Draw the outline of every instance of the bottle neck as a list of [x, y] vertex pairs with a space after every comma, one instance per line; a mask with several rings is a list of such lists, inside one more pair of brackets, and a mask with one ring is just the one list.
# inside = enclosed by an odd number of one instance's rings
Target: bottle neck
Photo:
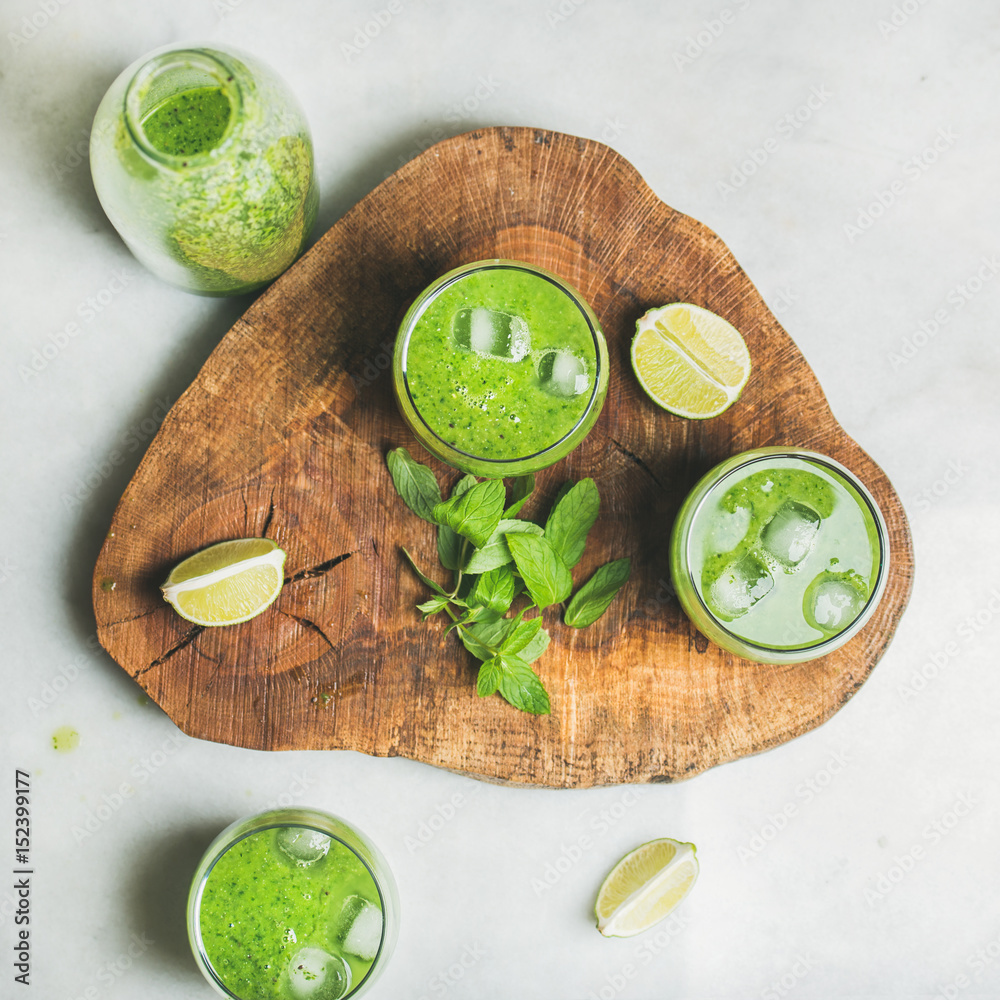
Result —
[[[237, 68], [225, 62], [221, 53], [200, 49], [170, 51], [153, 57], [138, 69], [129, 84], [124, 98], [124, 117], [131, 138], [145, 158], [158, 165], [178, 169], [201, 166], [212, 160], [231, 143], [239, 122], [243, 103]], [[228, 121], [212, 137], [210, 143], [192, 151], [174, 149], [164, 141], [160, 130], [153, 130], [156, 113], [171, 101], [197, 92], [211, 92], [217, 106], [229, 108]], [[188, 130], [197, 129], [197, 121], [190, 122], [190, 111], [180, 107], [179, 114], [188, 118]]]

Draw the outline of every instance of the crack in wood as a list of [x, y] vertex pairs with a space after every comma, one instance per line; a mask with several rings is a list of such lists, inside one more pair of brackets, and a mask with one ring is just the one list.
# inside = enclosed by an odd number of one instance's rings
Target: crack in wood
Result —
[[134, 615], [115, 621], [104, 623], [103, 628], [110, 628], [133, 621], [151, 614], [159, 610], [163, 609], [159, 607], [155, 607]]
[[630, 460], [637, 465], [650, 476], [656, 484], [662, 488], [664, 486], [642, 458], [627, 448], [618, 441], [612, 438], [611, 441], [616, 448]]
[[274, 494], [275, 490], [272, 487], [270, 502], [270, 507], [263, 526], [261, 530], [261, 537], [266, 537], [269, 528], [275, 511]]
[[308, 579], [323, 575], [338, 565], [352, 556], [355, 552], [347, 552], [308, 569], [302, 570], [290, 577], [285, 578], [284, 585], [288, 585], [304, 579]]
[[144, 674], [150, 670], [162, 664], [168, 659], [192, 643], [204, 630], [206, 626], [194, 625], [181, 639], [181, 640], [159, 657], [154, 660], [147, 666], [133, 675], [134, 679]]
[[278, 613], [295, 621], [301, 626], [320, 635], [331, 649], [335, 648], [333, 643], [318, 624], [306, 618], [278, 609]]
[[370, 538], [373, 549], [375, 552], [376, 556], [381, 556], [378, 548], [377, 543], [374, 537]]

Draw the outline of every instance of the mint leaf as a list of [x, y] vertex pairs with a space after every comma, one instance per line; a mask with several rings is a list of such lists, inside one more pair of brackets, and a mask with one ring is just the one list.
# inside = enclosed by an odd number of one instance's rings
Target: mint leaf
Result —
[[524, 581], [531, 599], [540, 609], [564, 601], [572, 591], [572, 578], [569, 570], [552, 545], [545, 537], [519, 533], [508, 535], [507, 542], [519, 573]]
[[468, 630], [477, 641], [495, 650], [500, 646], [510, 631], [516, 624], [515, 620], [507, 618], [501, 618], [497, 621], [477, 623]]
[[502, 643], [499, 648], [499, 652], [507, 654], [518, 654], [530, 643], [541, 629], [542, 621], [541, 616], [528, 620], [519, 622]]
[[529, 663], [533, 662], [543, 655], [548, 647], [550, 640], [550, 636], [546, 629], [541, 628], [535, 635], [518, 653], [520, 658]]
[[405, 448], [399, 448], [389, 452], [386, 460], [396, 490], [410, 509], [421, 518], [434, 523], [433, 509], [441, 500], [441, 493], [436, 479], [432, 471], [426, 466], [414, 460]]
[[481, 697], [486, 697], [495, 693], [499, 687], [502, 677], [502, 669], [499, 659], [494, 657], [486, 660], [481, 664], [477, 679], [477, 694]]
[[429, 587], [437, 594], [447, 596], [445, 590], [438, 584], [425, 575], [419, 568], [410, 554], [403, 546], [402, 550], [409, 563], [423, 583]]
[[448, 597], [443, 595], [436, 595], [426, 601], [416, 605], [417, 609], [424, 614], [424, 619], [443, 610], [447, 607], [450, 602]]
[[514, 578], [512, 570], [507, 566], [502, 566], [487, 572], [478, 577], [475, 585], [468, 596], [468, 602], [472, 605], [482, 605], [502, 616], [509, 608], [514, 598]]
[[598, 568], [587, 582], [578, 590], [569, 603], [564, 616], [564, 621], [567, 625], [577, 628], [586, 627], [602, 616], [630, 575], [630, 561], [627, 557], [605, 564]]
[[516, 655], [501, 654], [498, 658], [502, 672], [499, 684], [500, 693], [508, 702], [518, 709], [535, 714], [550, 714], [550, 703], [548, 695], [539, 678], [525, 661]]
[[504, 512], [504, 518], [514, 518], [520, 511], [524, 504], [533, 492], [535, 485], [534, 473], [514, 478], [512, 485], [512, 497], [510, 506]]
[[577, 483], [558, 498], [545, 525], [545, 536], [570, 569], [579, 562], [584, 550], [587, 535], [598, 515], [600, 502], [598, 492], [593, 480], [586, 478]]
[[470, 653], [477, 658], [484, 661], [492, 659], [495, 655], [492, 645], [481, 640], [477, 634], [478, 630], [488, 626], [482, 625], [458, 629], [458, 633], [463, 644]]
[[433, 509], [433, 519], [469, 539], [477, 548], [482, 547], [496, 530], [502, 517], [505, 494], [502, 480], [492, 479], [478, 484], [460, 495], [435, 505]]
[[[438, 529], [437, 545], [439, 561], [447, 569], [455, 571], [462, 569], [463, 539], [447, 525], [440, 525]], [[477, 484], [478, 480], [473, 475], [466, 475], [457, 482], [451, 493], [451, 500], [462, 495]]]
[[494, 532], [483, 546], [476, 549], [469, 558], [464, 568], [465, 572], [476, 574], [486, 572], [514, 561], [505, 537], [512, 533], [527, 533], [542, 536], [542, 528], [532, 522], [515, 519], [502, 519]]

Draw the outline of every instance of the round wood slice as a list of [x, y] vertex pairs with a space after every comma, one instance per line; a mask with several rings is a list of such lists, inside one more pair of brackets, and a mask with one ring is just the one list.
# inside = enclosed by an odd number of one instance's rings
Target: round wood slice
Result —
[[[628, 162], [601, 143], [531, 128], [491, 128], [441, 142], [395, 173], [352, 209], [236, 322], [167, 417], [120, 502], [95, 569], [93, 596], [100, 642], [186, 734], [259, 750], [349, 748], [373, 755], [400, 755], [491, 780], [560, 787], [677, 780], [784, 742], [824, 722], [858, 690], [888, 645], [911, 592], [912, 544], [899, 499], [883, 472], [837, 423], [810, 368], [722, 241], [706, 227], [661, 203]], [[409, 301], [432, 280], [459, 263], [507, 257], [536, 263], [565, 277], [591, 302], [608, 338], [611, 384], [602, 416], [581, 448], [542, 475], [525, 515], [542, 517], [563, 482], [592, 475], [601, 491], [602, 511], [575, 577], [577, 585], [606, 560], [631, 556], [633, 578], [602, 620], [584, 631], [563, 626], [554, 608], [545, 615], [553, 643], [535, 666], [551, 696], [552, 715], [537, 718], [475, 693], [476, 662], [438, 620], [423, 624], [414, 606], [427, 593], [400, 555], [403, 544], [438, 577], [434, 528], [409, 513], [394, 490], [384, 462], [388, 449], [404, 445], [449, 487], [458, 475], [422, 452], [394, 407], [390, 362], [396, 327]], [[668, 584], [668, 537], [678, 506], [700, 475], [727, 456], [759, 445], [807, 446], [852, 468], [876, 496], [890, 529], [892, 556], [888, 588], [876, 613], [860, 634], [828, 657], [796, 666], [765, 666], [731, 656], [699, 635], [683, 614]], [[630, 370], [629, 349], [636, 321], [648, 308], [679, 300], [703, 305], [744, 333], [754, 370], [739, 402], [719, 418], [701, 422], [675, 418], [647, 400]], [[162, 601], [158, 587], [179, 560], [220, 540], [259, 535], [275, 539], [288, 553], [286, 584], [275, 605], [247, 624], [215, 629], [192, 627]]]

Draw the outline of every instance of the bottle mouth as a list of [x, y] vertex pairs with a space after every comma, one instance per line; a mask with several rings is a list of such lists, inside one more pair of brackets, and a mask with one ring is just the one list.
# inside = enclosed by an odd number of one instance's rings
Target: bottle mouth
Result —
[[[152, 57], [137, 70], [127, 88], [124, 100], [124, 119], [131, 138], [145, 156], [156, 163], [176, 168], [201, 165], [210, 161], [229, 145], [233, 138], [242, 105], [242, 94], [233, 68], [226, 64], [219, 53], [202, 49], [175, 49]], [[156, 147], [146, 133], [145, 124], [151, 113], [166, 101], [189, 90], [218, 86], [230, 105], [229, 119], [221, 136], [210, 148], [191, 154], [174, 155]]]
[[[772, 446], [735, 456], [706, 475], [714, 480], [698, 501], [683, 543], [688, 581], [699, 608], [729, 640], [756, 653], [790, 658], [800, 654], [811, 659], [840, 647], [856, 634], [868, 622], [880, 602], [887, 585], [890, 555], [888, 529], [878, 504], [865, 486], [849, 469], [825, 455], [807, 450]], [[711, 496], [717, 494], [723, 483], [736, 481], [755, 465], [765, 468], [776, 460], [788, 459], [820, 468], [847, 488], [873, 525], [877, 551], [873, 553], [873, 577], [867, 599], [853, 619], [837, 632], [805, 642], [786, 645], [749, 639], [733, 628], [710, 608], [694, 575], [690, 548], [694, 525], [701, 510]]]
[[[400, 326], [400, 345], [397, 349], [400, 360], [403, 387], [410, 407], [425, 431], [445, 454], [496, 469], [499, 477], [509, 465], [543, 461], [573, 438], [601, 406], [603, 399], [602, 388], [605, 377], [605, 362], [602, 356], [603, 333], [591, 309], [575, 290], [557, 275], [537, 266], [514, 260], [495, 259], [473, 262], [459, 267], [443, 275], [424, 290], [410, 307]], [[472, 273], [486, 270], [509, 270], [526, 272], [548, 281], [570, 299], [577, 308], [589, 331], [594, 356], [595, 372], [584, 410], [569, 429], [557, 439], [530, 453], [508, 457], [487, 457], [464, 450], [445, 440], [427, 420], [414, 399], [407, 370], [407, 361], [410, 339], [421, 317], [437, 296], [451, 285]]]

